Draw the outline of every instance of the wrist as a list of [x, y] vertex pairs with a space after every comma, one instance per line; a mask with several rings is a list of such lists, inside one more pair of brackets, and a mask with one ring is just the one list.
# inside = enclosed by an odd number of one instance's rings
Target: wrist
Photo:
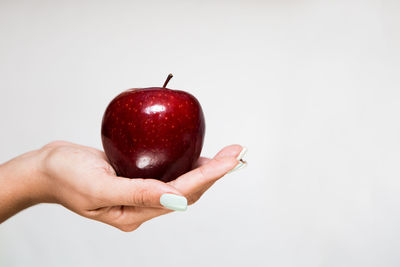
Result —
[[0, 165], [0, 201], [1, 205], [0, 212], [0, 223], [13, 215], [26, 208], [44, 201], [46, 200], [43, 179], [43, 177], [40, 173], [40, 153], [37, 151], [32, 151], [15, 158], [5, 163]]
[[36, 150], [24, 154], [13, 159], [1, 165], [0, 166], [0, 185], [7, 190], [1, 191], [8, 193], [20, 206], [31, 206], [42, 202], [46, 202], [49, 200], [45, 173], [42, 168], [43, 164], [44, 154], [42, 150]]

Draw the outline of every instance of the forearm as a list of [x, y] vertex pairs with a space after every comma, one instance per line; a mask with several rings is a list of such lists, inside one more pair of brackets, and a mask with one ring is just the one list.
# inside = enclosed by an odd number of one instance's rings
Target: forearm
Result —
[[11, 160], [1, 165], [0, 166], [0, 223], [22, 210], [38, 203], [44, 201], [43, 193], [42, 176], [40, 170], [41, 155], [39, 151], [32, 151]]

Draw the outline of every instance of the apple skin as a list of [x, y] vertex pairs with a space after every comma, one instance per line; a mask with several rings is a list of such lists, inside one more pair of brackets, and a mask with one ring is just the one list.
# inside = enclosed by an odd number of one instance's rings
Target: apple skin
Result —
[[106, 110], [103, 117], [101, 132], [103, 146], [110, 163], [116, 171], [117, 175], [130, 178], [153, 178], [168, 182], [193, 169], [201, 153], [205, 131], [205, 124], [203, 112], [199, 102], [195, 97], [185, 91], [173, 90], [163, 87], [144, 88], [130, 89], [120, 94], [111, 101]]

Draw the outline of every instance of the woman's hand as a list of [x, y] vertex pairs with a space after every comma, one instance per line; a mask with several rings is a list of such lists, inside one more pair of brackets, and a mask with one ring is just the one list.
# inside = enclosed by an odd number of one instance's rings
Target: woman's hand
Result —
[[[239, 145], [228, 146], [222, 150], [212, 159], [200, 158], [197, 168], [168, 183], [164, 183], [154, 179], [130, 179], [116, 176], [103, 151], [62, 141], [57, 141], [47, 145], [40, 150], [23, 155], [8, 162], [0, 167], [0, 201], [7, 203], [15, 203], [16, 195], [20, 195], [20, 203], [13, 208], [4, 209], [0, 206], [0, 222], [22, 209], [34, 204], [44, 202], [58, 203], [82, 216], [106, 223], [125, 231], [132, 231], [148, 220], [175, 210], [185, 210], [187, 205], [195, 203], [212, 184], [231, 170], [244, 167], [245, 163], [240, 160], [243, 156], [245, 150]], [[9, 193], [2, 196], [2, 188], [6, 188]], [[19, 172], [14, 169], [25, 169], [26, 171]], [[8, 183], [18, 183], [19, 186], [13, 186]], [[14, 199], [14, 202], [10, 202], [10, 198]]]

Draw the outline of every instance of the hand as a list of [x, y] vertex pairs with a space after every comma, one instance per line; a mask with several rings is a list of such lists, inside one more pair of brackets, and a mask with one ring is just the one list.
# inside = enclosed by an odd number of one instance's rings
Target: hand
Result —
[[39, 184], [32, 187], [37, 189], [35, 195], [37, 200], [30, 202], [52, 202], [60, 204], [82, 216], [106, 223], [125, 231], [133, 231], [144, 222], [155, 217], [165, 214], [172, 211], [160, 204], [160, 198], [171, 196], [180, 200], [181, 205], [175, 209], [185, 209], [187, 205], [182, 205], [182, 200], [191, 204], [197, 201], [206, 190], [216, 181], [236, 166], [243, 167], [243, 162], [236, 160], [243, 149], [238, 145], [229, 146], [220, 151], [213, 159], [200, 158], [197, 168], [168, 183], [164, 183], [154, 179], [130, 179], [116, 176], [114, 170], [109, 164], [104, 153], [99, 150], [66, 142], [53, 142], [40, 150], [40, 164], [37, 164]]

